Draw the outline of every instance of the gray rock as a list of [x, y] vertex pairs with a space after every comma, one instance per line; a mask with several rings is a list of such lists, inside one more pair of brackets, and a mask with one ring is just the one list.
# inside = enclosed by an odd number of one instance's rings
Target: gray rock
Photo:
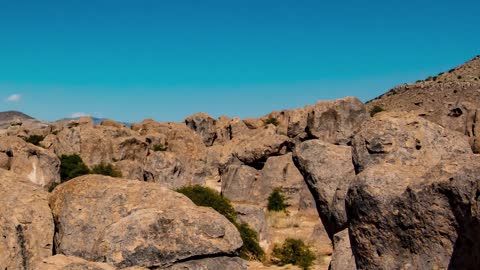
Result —
[[183, 263], [179, 263], [165, 269], [172, 270], [217, 270], [221, 269], [236, 270], [247, 270], [247, 262], [244, 260], [239, 258], [225, 257], [219, 257], [215, 258], [209, 258], [197, 260], [189, 261]]
[[333, 239], [334, 251], [331, 262], [330, 263], [329, 270], [356, 270], [355, 258], [352, 252], [349, 236], [348, 229], [346, 229], [334, 235]]
[[327, 232], [332, 240], [334, 234], [346, 228], [347, 224], [347, 217], [345, 209], [345, 198], [349, 185], [353, 180], [355, 176], [354, 167], [352, 163], [351, 147], [335, 145], [319, 140], [310, 140], [302, 143], [295, 148], [294, 155], [294, 159], [297, 166], [304, 176], [316, 202], [318, 211]]

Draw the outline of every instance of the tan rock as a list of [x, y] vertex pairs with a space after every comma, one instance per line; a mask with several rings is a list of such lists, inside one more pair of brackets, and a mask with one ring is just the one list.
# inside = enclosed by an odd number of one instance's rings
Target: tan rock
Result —
[[145, 267], [166, 267], [178, 262], [200, 257], [212, 257], [234, 253], [242, 244], [238, 231], [226, 218], [209, 208], [197, 207], [189, 199], [158, 184], [124, 180], [94, 175], [88, 175], [71, 180], [56, 189], [49, 200], [57, 226], [58, 231], [55, 236], [56, 251], [67, 256], [76, 256], [93, 261], [104, 261], [118, 267], [140, 266]]
[[334, 251], [330, 265], [328, 270], [356, 270], [355, 258], [352, 252], [349, 236], [348, 229], [346, 229], [334, 235], [333, 239], [334, 247]]
[[353, 141], [353, 159], [358, 172], [363, 171], [366, 167], [377, 164], [390, 164], [428, 167], [434, 165], [444, 158], [454, 155], [468, 154], [472, 154], [468, 139], [465, 135], [446, 129], [436, 124], [417, 116], [413, 113], [390, 112], [392, 113], [382, 113], [364, 124], [362, 129], [355, 137]]
[[59, 159], [52, 153], [44, 149], [25, 142], [24, 140], [17, 137], [0, 137], [0, 168], [6, 169], [26, 177], [33, 183], [42, 187], [49, 187], [52, 183], [60, 181], [59, 169], [60, 163]]
[[48, 194], [39, 187], [34, 185], [26, 178], [0, 168], [0, 211], [0, 242], [0, 265], [2, 269], [35, 269], [44, 258], [52, 255], [52, 242], [54, 231], [54, 225], [47, 198]]
[[104, 263], [94, 262], [90, 262], [86, 260], [79, 258], [71, 256], [59, 255], [55, 255], [44, 260], [35, 270], [82, 270], [86, 269], [91, 270], [118, 270], [115, 267]]

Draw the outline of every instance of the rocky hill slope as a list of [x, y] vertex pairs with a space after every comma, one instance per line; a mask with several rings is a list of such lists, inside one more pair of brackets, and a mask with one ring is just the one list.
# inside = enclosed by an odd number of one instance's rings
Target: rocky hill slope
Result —
[[[406, 90], [380, 98], [366, 105], [352, 96], [333, 101], [320, 101], [302, 108], [273, 112], [259, 119], [213, 118], [203, 113], [194, 114], [180, 123], [160, 123], [150, 119], [129, 126], [109, 120], [96, 124], [88, 117], [38, 128], [17, 127], [0, 136], [0, 240], [0, 269], [189, 269], [193, 270], [242, 269], [300, 269], [295, 266], [274, 266], [288, 262], [303, 266], [296, 254], [313, 265], [302, 268], [339, 270], [362, 269], [477, 269], [480, 261], [480, 156], [474, 153], [476, 135], [463, 132], [450, 122], [446, 124], [434, 117], [445, 108], [409, 107], [409, 102], [399, 103], [397, 107], [386, 101], [398, 95], [422, 93], [411, 97], [424, 98], [421, 85], [432, 85], [433, 82], [417, 82], [413, 93]], [[201, 206], [175, 190], [194, 185], [208, 187], [219, 192], [232, 203], [234, 214], [223, 215], [209, 207]], [[266, 254], [262, 262], [247, 261], [260, 257], [245, 256], [244, 248], [253, 244], [245, 238], [246, 230], [238, 224], [247, 224], [257, 235], [259, 244]], [[299, 245], [289, 247], [286, 262], [278, 248], [290, 239], [307, 244], [313, 257]], [[72, 155], [86, 164], [81, 171], [77, 166], [74, 179], [65, 178], [65, 168], [70, 168]], [[280, 194], [286, 211], [274, 212], [271, 206], [273, 194]], [[101, 173], [116, 171], [115, 178], [96, 174], [77, 175], [88, 173], [88, 168]], [[473, 71], [478, 63], [477, 58], [458, 69]], [[381, 105], [388, 111], [370, 115], [368, 108]], [[462, 74], [438, 76], [445, 85]], [[32, 134], [40, 136], [35, 145], [26, 141]], [[446, 116], [460, 121], [467, 112], [462, 109], [458, 116]], [[466, 100], [459, 94], [457, 99], [475, 104], [473, 99]], [[470, 82], [459, 81], [450, 85], [463, 85]], [[475, 93], [467, 87], [464, 93]]]
[[480, 121], [477, 111], [480, 106], [480, 55], [461, 65], [450, 70], [413, 83], [397, 86], [381, 96], [367, 102], [367, 106], [370, 110], [376, 107], [388, 111], [414, 111], [419, 115], [429, 120], [462, 133], [470, 137], [472, 146], [475, 152], [480, 152], [480, 133], [478, 128]]

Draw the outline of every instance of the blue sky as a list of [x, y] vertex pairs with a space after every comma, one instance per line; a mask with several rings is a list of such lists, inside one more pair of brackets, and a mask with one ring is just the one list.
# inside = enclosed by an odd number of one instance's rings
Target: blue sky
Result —
[[479, 19], [480, 1], [446, 1], [442, 0], [402, 1], [240, 0], [177, 0], [173, 1], [143, 0], [43, 0], [0, 0], [0, 110], [20, 110], [40, 119], [53, 120], [80, 113], [126, 121], [138, 121], [148, 117], [161, 121], [180, 121], [190, 114], [201, 111], [217, 116], [224, 115], [244, 117], [259, 116], [274, 110], [302, 106], [323, 99], [333, 99], [353, 94], [365, 102], [401, 83], [417, 80], [447, 70], [480, 54], [480, 26]]

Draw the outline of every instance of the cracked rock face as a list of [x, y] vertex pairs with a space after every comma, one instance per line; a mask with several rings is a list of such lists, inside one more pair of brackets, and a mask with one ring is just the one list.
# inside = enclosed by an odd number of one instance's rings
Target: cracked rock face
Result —
[[16, 137], [0, 137], [0, 168], [5, 169], [26, 177], [33, 183], [42, 187], [49, 187], [52, 183], [60, 181], [59, 169], [60, 167], [60, 162], [56, 155], [47, 150], [25, 142], [23, 139]]
[[58, 187], [49, 199], [57, 228], [55, 236], [55, 248], [58, 253], [83, 258], [91, 261], [106, 262], [118, 267], [140, 266], [145, 267], [167, 267], [181, 261], [204, 257], [215, 257], [234, 254], [243, 244], [236, 227], [225, 218], [212, 209], [196, 206], [186, 197], [157, 184], [126, 180], [94, 175], [89, 175], [74, 179]]
[[35, 269], [44, 258], [52, 255], [52, 242], [54, 230], [54, 225], [47, 198], [48, 194], [39, 187], [34, 185], [26, 178], [8, 171], [0, 169], [0, 266], [4, 269]]

